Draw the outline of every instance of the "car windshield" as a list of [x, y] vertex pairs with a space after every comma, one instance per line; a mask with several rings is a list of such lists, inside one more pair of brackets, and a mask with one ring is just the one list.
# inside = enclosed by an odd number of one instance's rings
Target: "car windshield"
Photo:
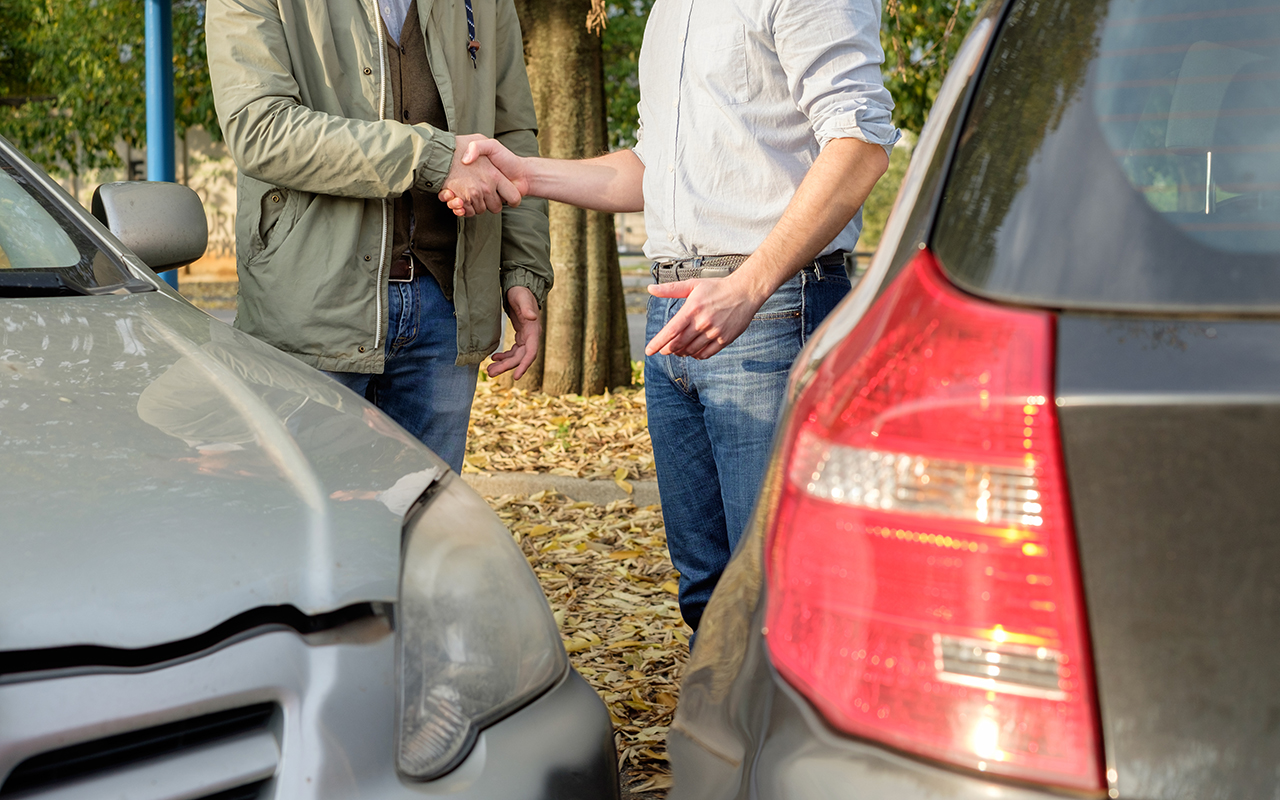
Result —
[[46, 210], [15, 179], [8, 171], [0, 172], [0, 269], [68, 267], [75, 266], [80, 260], [80, 252], [68, 234]]
[[1069, 3], [1016, 0], [979, 86], [944, 197], [935, 244], [940, 259], [957, 280], [978, 292], [1066, 307], [1253, 310], [1280, 310], [1280, 6], [1269, 0], [1085, 0]]
[[[52, 199], [46, 196], [19, 166], [7, 160], [0, 150], [0, 287], [19, 287], [29, 282], [21, 276], [36, 273], [67, 287], [67, 293], [92, 292], [134, 283], [121, 266], [99, 247], [90, 233], [68, 217]], [[54, 286], [47, 280], [39, 279], [32, 287]]]

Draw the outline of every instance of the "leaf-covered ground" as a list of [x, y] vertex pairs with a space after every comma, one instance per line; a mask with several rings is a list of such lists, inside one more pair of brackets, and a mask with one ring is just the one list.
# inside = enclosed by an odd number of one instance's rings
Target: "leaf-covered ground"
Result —
[[646, 424], [643, 387], [624, 389], [598, 397], [563, 396], [559, 397], [500, 387], [496, 381], [480, 380], [473, 405], [464, 472], [499, 472], [538, 473], [594, 479], [653, 480], [655, 476], [652, 448]]
[[687, 629], [681, 619], [676, 600], [676, 574], [668, 559], [660, 509], [656, 506], [638, 508], [626, 500], [603, 505], [573, 501], [556, 492], [541, 492], [528, 496], [491, 497], [490, 502], [520, 543], [549, 598], [573, 665], [604, 699], [615, 724], [620, 764], [635, 793], [668, 788], [670, 779], [666, 764], [665, 743], [688, 650]]
[[[627, 500], [601, 505], [576, 501], [547, 490], [530, 495], [488, 498], [526, 553], [550, 601], [572, 663], [605, 700], [615, 725], [620, 765], [631, 793], [663, 792], [670, 784], [665, 744], [688, 651], [687, 632], [676, 603], [676, 573], [668, 557], [660, 506], [637, 507]], [[653, 480], [653, 455], [646, 426], [643, 387], [596, 397], [552, 397], [509, 388], [481, 379], [473, 407], [465, 471], [541, 473], [618, 481], [625, 489], [628, 480]]]

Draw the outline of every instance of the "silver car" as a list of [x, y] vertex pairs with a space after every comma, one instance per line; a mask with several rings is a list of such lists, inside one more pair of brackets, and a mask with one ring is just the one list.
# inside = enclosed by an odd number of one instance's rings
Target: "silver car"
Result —
[[372, 407], [319, 373], [203, 314], [158, 280], [154, 272], [187, 264], [205, 250], [205, 217], [194, 193], [172, 184], [113, 184], [99, 189], [92, 216], [0, 138], [0, 773], [0, 798], [191, 798], [610, 798], [619, 794], [610, 720], [601, 700], [569, 666], [550, 609], [520, 549], [489, 507], [432, 453]]

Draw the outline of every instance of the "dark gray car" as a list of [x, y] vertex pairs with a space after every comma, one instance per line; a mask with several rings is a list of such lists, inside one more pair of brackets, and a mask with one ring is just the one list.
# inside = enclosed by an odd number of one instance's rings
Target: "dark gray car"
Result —
[[1273, 797], [1280, 791], [1280, 506], [1274, 494], [1280, 475], [1280, 150], [1280, 4], [1255, 0], [1010, 0], [988, 6], [960, 51], [924, 131], [883, 240], [864, 279], [809, 344], [793, 374], [793, 390], [754, 525], [708, 606], [669, 743], [678, 798], [1039, 798], [1054, 795], [1139, 798]]
[[609, 798], [619, 794], [610, 720], [601, 700], [569, 666], [551, 611], [524, 556], [496, 515], [441, 460], [366, 402], [313, 369], [203, 314], [171, 290], [150, 271], [187, 264], [204, 250], [204, 214], [191, 191], [164, 183], [103, 186], [93, 204], [113, 234], [0, 138], [0, 798], [131, 798], [138, 800], [301, 798]]

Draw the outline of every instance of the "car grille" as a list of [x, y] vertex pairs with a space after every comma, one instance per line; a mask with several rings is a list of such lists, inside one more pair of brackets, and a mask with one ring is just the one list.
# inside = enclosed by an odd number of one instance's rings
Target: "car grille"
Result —
[[[18, 765], [0, 787], [0, 798], [21, 794], [29, 796], [71, 788], [72, 784], [85, 788], [84, 796], [105, 795], [118, 779], [132, 784], [166, 782], [165, 776], [152, 775], [159, 772], [173, 773], [172, 780], [207, 784], [207, 794], [185, 794], [208, 800], [252, 800], [259, 797], [263, 783], [273, 773], [280, 749], [268, 726], [278, 707], [271, 702], [219, 712], [77, 744], [33, 756]], [[233, 763], [239, 766], [231, 775], [215, 775], [214, 763]]]

